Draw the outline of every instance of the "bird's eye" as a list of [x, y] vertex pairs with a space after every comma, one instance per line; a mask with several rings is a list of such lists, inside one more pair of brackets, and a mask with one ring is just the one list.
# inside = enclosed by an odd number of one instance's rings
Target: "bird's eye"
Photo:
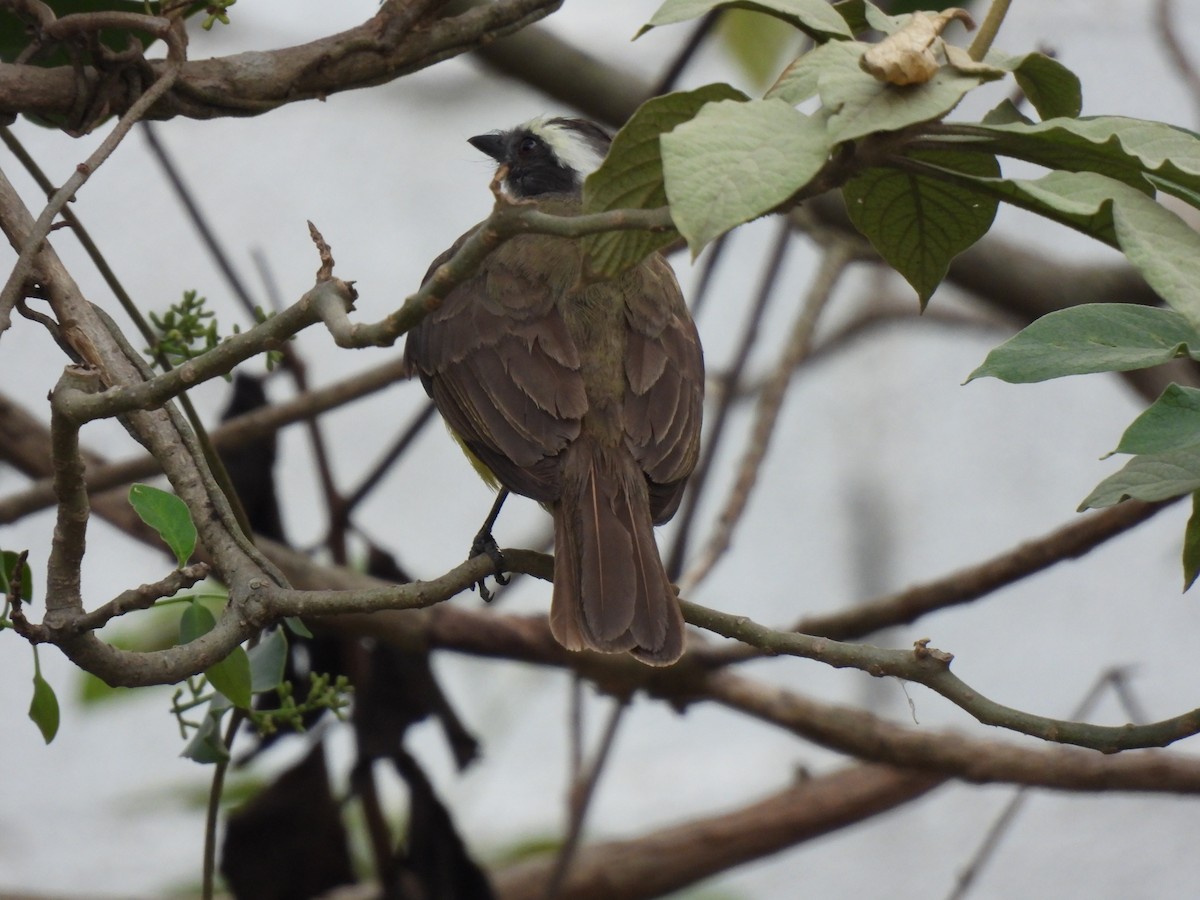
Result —
[[520, 143], [518, 147], [518, 156], [526, 158], [534, 155], [540, 149], [540, 141], [534, 137], [526, 137]]

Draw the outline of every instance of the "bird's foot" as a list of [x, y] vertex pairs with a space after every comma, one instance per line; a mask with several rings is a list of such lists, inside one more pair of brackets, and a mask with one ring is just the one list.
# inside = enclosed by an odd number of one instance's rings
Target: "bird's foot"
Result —
[[[476, 535], [471, 545], [470, 552], [470, 558], [483, 554], [487, 555], [492, 561], [494, 566], [493, 574], [498, 585], [506, 585], [511, 580], [504, 573], [506, 564], [502, 553], [488, 526], [486, 524]], [[482, 599], [486, 602], [490, 602], [494, 595], [486, 586], [485, 579], [480, 579], [476, 584]]]

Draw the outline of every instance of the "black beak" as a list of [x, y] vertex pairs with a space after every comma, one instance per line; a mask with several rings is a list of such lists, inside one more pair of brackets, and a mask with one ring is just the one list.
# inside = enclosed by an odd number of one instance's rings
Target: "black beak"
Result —
[[468, 143], [498, 162], [502, 162], [505, 154], [505, 148], [507, 141], [507, 134], [494, 132], [469, 138]]

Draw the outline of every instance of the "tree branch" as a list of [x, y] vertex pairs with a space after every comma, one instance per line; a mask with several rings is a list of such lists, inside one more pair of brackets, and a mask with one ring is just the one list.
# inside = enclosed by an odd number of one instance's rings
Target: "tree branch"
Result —
[[[372, 18], [350, 30], [298, 46], [269, 51], [253, 51], [215, 59], [189, 61], [182, 66], [175, 88], [152, 104], [145, 117], [162, 121], [179, 116], [199, 119], [257, 115], [296, 101], [323, 98], [338, 92], [386, 83], [518, 30], [556, 11], [563, 0], [498, 0], [451, 18], [429, 19], [426, 14], [433, 3], [425, 0], [407, 3], [386, 2]], [[104, 79], [95, 67], [81, 67], [80, 74], [88, 92], [106, 91], [103, 97], [91, 97], [81, 102], [76, 74], [70, 66], [44, 67], [0, 63], [0, 115], [30, 114], [57, 121], [80, 107], [105, 110], [105, 115], [126, 112], [138, 99], [120, 79]], [[68, 129], [79, 134], [93, 128], [98, 121], [68, 122]], [[157, 79], [165, 69], [163, 61], [143, 61]]]

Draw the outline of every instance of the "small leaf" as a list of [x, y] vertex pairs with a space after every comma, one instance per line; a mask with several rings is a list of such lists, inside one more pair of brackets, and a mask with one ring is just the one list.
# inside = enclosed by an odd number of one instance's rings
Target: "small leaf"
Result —
[[22, 602], [31, 603], [33, 596], [32, 571], [27, 561], [23, 564], [18, 578], [16, 570], [20, 554], [13, 551], [0, 551], [0, 595], [5, 595], [9, 593], [14, 580], [19, 580], [18, 596]]
[[251, 679], [251, 689], [253, 693], [260, 693], [276, 689], [283, 679], [288, 650], [288, 643], [284, 629], [277, 627], [267, 632], [261, 641], [249, 651]]
[[1184, 543], [1182, 555], [1182, 561], [1184, 573], [1184, 591], [1189, 590], [1200, 574], [1200, 492], [1195, 492], [1193, 496], [1192, 512], [1185, 529]]
[[[857, 229], [865, 235], [883, 258], [907, 280], [917, 292], [922, 309], [944, 277], [952, 259], [988, 232], [999, 202], [977, 190], [907, 171], [883, 167], [868, 169], [845, 184], [843, 191], [849, 216]], [[1000, 170], [994, 156], [951, 150], [913, 151], [908, 157], [948, 170], [983, 176], [999, 176]]]
[[[591, 213], [628, 208], [651, 209], [667, 205], [659, 137], [694, 117], [708, 103], [723, 100], [747, 100], [745, 95], [726, 84], [713, 84], [688, 92], [680, 92], [654, 98], [643, 104], [617, 134], [603, 163], [586, 181], [583, 188], [583, 212]], [[676, 239], [677, 234], [674, 230], [663, 233], [636, 231], [608, 232], [589, 235], [582, 242], [588, 257], [589, 274], [613, 277]]]
[[181, 568], [185, 565], [196, 548], [197, 532], [186, 504], [173, 494], [145, 484], [133, 484], [129, 492], [129, 502], [143, 521], [156, 531], [173, 552]]
[[194, 599], [186, 605], [180, 619], [180, 637], [179, 641], [181, 645], [188, 644], [215, 628], [216, 620], [212, 612], [198, 600]]
[[770, 99], [745, 102], [725, 101], [707, 104], [694, 118], [661, 137], [665, 184], [674, 220], [695, 256], [708, 242], [736, 226], [770, 212], [805, 185], [822, 169], [831, 147], [821, 123], [804, 115], [782, 100]]
[[[1009, 60], [1007, 66], [1013, 73], [1023, 93], [1043, 120], [1059, 117], [1073, 118], [1078, 116], [1082, 108], [1082, 96], [1079, 78], [1060, 62], [1039, 51]], [[989, 62], [993, 61], [989, 55]]]
[[1200, 490], [1200, 446], [1193, 446], [1161, 453], [1135, 456], [1120, 470], [1102, 481], [1080, 505], [1079, 510], [1108, 507], [1127, 499], [1135, 499], [1152, 502], [1168, 499]]
[[1126, 430], [1113, 453], [1134, 454], [1153, 454], [1200, 444], [1200, 389], [1170, 384], [1153, 404], [1134, 420]]
[[1086, 304], [1052, 312], [1036, 320], [1012, 338], [990, 352], [984, 363], [971, 374], [967, 380], [990, 376], [1012, 383], [1031, 383], [1071, 375], [1110, 371], [1128, 371], [1158, 365], [1179, 357], [1191, 355], [1200, 360], [1200, 335], [1183, 316], [1171, 310], [1128, 304]]
[[284, 623], [291, 632], [301, 637], [312, 638], [313, 634], [304, 623], [300, 617], [292, 616], [284, 618]]
[[698, 18], [718, 9], [735, 8], [750, 10], [777, 17], [800, 29], [816, 40], [821, 41], [834, 37], [848, 38], [852, 35], [845, 19], [834, 10], [826, 0], [665, 0], [648, 23], [637, 32], [635, 39], [655, 27], [673, 24]]
[[60, 724], [60, 709], [55, 693], [50, 685], [41, 674], [37, 654], [37, 648], [34, 647], [35, 672], [33, 678], [33, 694], [28, 712], [28, 716], [38, 727], [46, 744], [51, 743], [56, 735]]
[[220, 731], [221, 720], [227, 707], [218, 705], [214, 702], [206, 713], [197, 731], [182, 752], [181, 756], [202, 764], [212, 764], [230, 759], [230, 755]]
[[[223, 694], [236, 706], [247, 708], [251, 701], [251, 672], [249, 658], [242, 647], [236, 646], [228, 656], [209, 667], [204, 673], [213, 688]], [[213, 630], [217, 621], [211, 611], [198, 600], [192, 600], [185, 608], [180, 620], [180, 644], [186, 644]]]
[[236, 706], [243, 709], [249, 708], [252, 700], [252, 681], [251, 664], [246, 650], [240, 646], [236, 646], [224, 659], [206, 669], [204, 673], [212, 687], [229, 699]]

